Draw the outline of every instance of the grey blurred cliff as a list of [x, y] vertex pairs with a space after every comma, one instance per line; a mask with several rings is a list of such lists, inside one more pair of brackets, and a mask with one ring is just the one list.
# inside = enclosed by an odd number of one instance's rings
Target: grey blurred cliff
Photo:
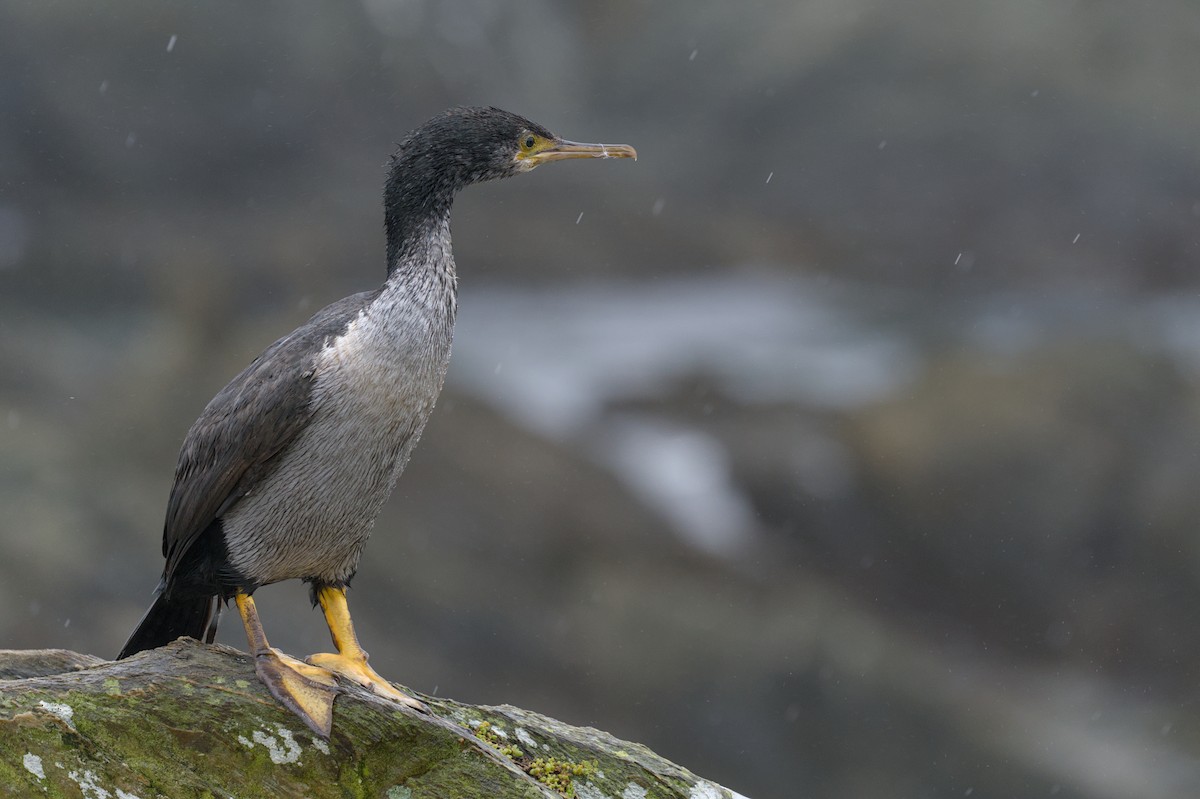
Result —
[[[667, 757], [752, 797], [1193, 797], [1200, 793], [1200, 534], [1200, 104], [1195, 102], [1200, 12], [1193, 4], [884, 2], [586, 3], [367, 0], [360, 4], [7, 2], [0, 18], [0, 647], [65, 647], [111, 657], [146, 606], [159, 572], [162, 514], [179, 443], [205, 402], [259, 351], [328, 302], [380, 283], [383, 273], [380, 191], [385, 157], [404, 132], [450, 104], [494, 104], [533, 117], [568, 138], [635, 144], [640, 162], [607, 169], [581, 163], [464, 193], [454, 217], [462, 299], [450, 382], [414, 460], [378, 525], [350, 599], [378, 671], [420, 690], [472, 702], [509, 702], [646, 743]], [[325, 646], [301, 585], [263, 589], [263, 618], [273, 642], [298, 655]], [[228, 617], [220, 640], [243, 647], [240, 625]]]

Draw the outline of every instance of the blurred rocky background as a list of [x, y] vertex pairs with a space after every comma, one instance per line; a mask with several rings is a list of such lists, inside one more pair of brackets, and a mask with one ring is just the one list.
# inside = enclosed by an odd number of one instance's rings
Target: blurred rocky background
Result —
[[[639, 162], [573, 163], [463, 194], [454, 219], [462, 295], [456, 353], [444, 398], [374, 537], [351, 597], [362, 638], [385, 676], [467, 702], [513, 703], [634, 739], [750, 797], [1024, 797], [1178, 799], [1200, 795], [1200, 186], [1199, 11], [1193, 3], [824, 0], [750, 3], [365, 0], [360, 3], [92, 3], [13, 0], [0, 5], [0, 647], [67, 647], [111, 658], [148, 603], [160, 570], [161, 520], [179, 443], [206, 401], [254, 355], [326, 303], [382, 281], [381, 183], [386, 156], [406, 131], [450, 104], [495, 104], [530, 116], [569, 138], [635, 144]], [[298, 583], [259, 592], [271, 641], [298, 655], [326, 647], [324, 627]], [[236, 617], [228, 617], [220, 640], [245, 645]]]

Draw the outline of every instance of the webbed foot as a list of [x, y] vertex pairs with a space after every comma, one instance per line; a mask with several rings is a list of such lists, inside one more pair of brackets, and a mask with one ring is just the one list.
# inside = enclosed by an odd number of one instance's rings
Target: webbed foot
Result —
[[400, 691], [382, 677], [368, 664], [364, 653], [362, 658], [336, 653], [317, 653], [306, 659], [311, 668], [317, 667], [342, 676], [351, 681], [370, 690], [377, 695], [405, 705], [427, 715], [430, 711], [424, 703]]
[[334, 700], [341, 691], [333, 674], [322, 668], [308, 664], [286, 655], [273, 648], [255, 653], [256, 674], [278, 701], [298, 716], [318, 735], [327, 740], [331, 734]]

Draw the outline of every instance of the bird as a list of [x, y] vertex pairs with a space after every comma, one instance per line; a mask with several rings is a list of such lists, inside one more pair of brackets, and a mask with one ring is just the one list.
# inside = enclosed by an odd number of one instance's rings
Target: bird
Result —
[[[393, 686], [372, 668], [353, 628], [346, 593], [380, 510], [406, 466], [440, 394], [449, 361], [457, 306], [457, 273], [451, 246], [450, 214], [456, 194], [470, 184], [513, 176], [553, 161], [582, 158], [637, 158], [633, 146], [570, 142], [522, 116], [493, 107], [457, 107], [433, 117], [407, 135], [390, 158], [383, 190], [387, 273], [383, 286], [336, 301], [272, 344], [214, 396], [190, 428], [179, 453], [165, 516], [162, 549], [165, 565], [151, 605], [119, 653], [118, 660], [187, 636], [212, 644], [221, 609], [233, 601], [244, 625], [259, 681], [317, 734], [328, 740], [341, 677], [416, 711], [429, 712], [422, 702]], [[295, 578], [308, 583], [312, 604], [321, 608], [337, 651], [296, 659], [269, 645], [252, 596], [259, 587]]]

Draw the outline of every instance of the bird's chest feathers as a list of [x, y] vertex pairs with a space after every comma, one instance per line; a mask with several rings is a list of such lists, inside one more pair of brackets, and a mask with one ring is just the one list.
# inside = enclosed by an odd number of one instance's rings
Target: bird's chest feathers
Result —
[[332, 428], [349, 443], [387, 448], [400, 446], [424, 425], [440, 392], [449, 358], [454, 309], [410, 302], [382, 304], [366, 309], [341, 335], [327, 342], [316, 361], [313, 409], [322, 426]]

